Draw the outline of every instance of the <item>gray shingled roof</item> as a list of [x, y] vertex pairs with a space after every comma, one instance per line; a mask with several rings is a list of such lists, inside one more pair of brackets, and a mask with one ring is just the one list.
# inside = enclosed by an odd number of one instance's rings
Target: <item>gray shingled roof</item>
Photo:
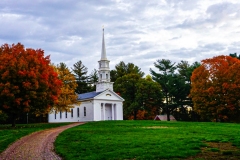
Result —
[[78, 94], [78, 100], [80, 100], [89, 99], [94, 97], [100, 94], [101, 93], [103, 92], [98, 92], [94, 91], [92, 92], [85, 93], [81, 94]]

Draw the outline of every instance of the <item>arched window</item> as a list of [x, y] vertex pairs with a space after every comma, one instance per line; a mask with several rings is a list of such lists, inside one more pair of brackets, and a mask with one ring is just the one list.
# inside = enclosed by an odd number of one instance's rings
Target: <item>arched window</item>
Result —
[[73, 117], [73, 109], [71, 109], [71, 117]]
[[84, 116], [86, 116], [86, 107], [84, 107]]
[[106, 79], [108, 79], [108, 74], [106, 74]]
[[102, 79], [102, 74], [100, 74], [100, 79]]
[[67, 109], [65, 113], [65, 118], [67, 118]]

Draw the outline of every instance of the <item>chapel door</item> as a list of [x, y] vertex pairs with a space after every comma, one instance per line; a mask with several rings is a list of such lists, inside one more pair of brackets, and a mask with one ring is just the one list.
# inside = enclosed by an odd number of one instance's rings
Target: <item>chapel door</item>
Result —
[[112, 107], [111, 106], [106, 104], [105, 109], [105, 120], [112, 120]]

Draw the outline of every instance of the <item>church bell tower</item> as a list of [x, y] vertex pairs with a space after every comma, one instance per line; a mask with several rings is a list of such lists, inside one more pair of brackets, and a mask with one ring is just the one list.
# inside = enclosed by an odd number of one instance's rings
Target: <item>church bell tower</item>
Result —
[[104, 28], [103, 28], [102, 45], [101, 58], [98, 62], [99, 64], [98, 77], [98, 81], [96, 85], [96, 92], [101, 92], [107, 89], [113, 90], [113, 82], [110, 82], [110, 73], [109, 62], [111, 62], [107, 59], [106, 54], [105, 42], [104, 35]]

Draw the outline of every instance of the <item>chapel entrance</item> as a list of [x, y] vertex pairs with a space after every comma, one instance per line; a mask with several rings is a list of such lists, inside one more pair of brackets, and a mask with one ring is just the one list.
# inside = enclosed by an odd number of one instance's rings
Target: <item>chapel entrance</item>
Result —
[[106, 104], [105, 109], [105, 120], [112, 120], [112, 107], [111, 106], [107, 106]]
[[101, 106], [101, 120], [116, 120], [116, 106], [115, 104], [105, 103], [106, 104], [102, 103]]

